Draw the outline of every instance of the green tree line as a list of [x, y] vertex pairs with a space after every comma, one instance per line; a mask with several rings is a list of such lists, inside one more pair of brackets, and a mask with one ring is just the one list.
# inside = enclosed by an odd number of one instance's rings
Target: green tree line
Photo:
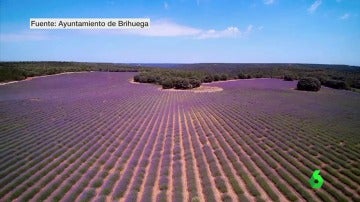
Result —
[[[150, 65], [142, 64], [138, 65], [130, 64], [102, 63], [68, 62], [58, 62], [46, 61], [44, 62], [0, 62], [0, 82], [4, 82], [16, 80], [22, 80], [28, 77], [56, 74], [66, 72], [93, 71], [128, 72], [140, 72], [134, 76], [134, 82], [148, 83], [152, 83], [160, 85], [164, 88], [189, 89], [198, 87], [203, 83], [232, 79], [269, 78], [277, 78], [289, 81], [296, 80], [307, 77], [317, 78], [322, 85], [337, 89], [360, 89], [360, 67], [355, 66], [339, 65], [305, 64], [258, 64], [252, 63], [248, 64], [244, 63], [210, 63], [188, 64], [174, 64]], [[163, 68], [168, 66], [170, 68]]]

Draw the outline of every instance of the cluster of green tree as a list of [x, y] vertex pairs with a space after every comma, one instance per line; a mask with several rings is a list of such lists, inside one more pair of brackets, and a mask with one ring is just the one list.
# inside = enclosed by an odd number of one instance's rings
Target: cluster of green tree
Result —
[[61, 73], [68, 72], [91, 71], [100, 71], [123, 72], [136, 72], [143, 68], [126, 65], [122, 64], [102, 63], [91, 63], [69, 62], [0, 62], [0, 82], [3, 82], [17, 80], [22, 80], [28, 77], [56, 74]]
[[209, 73], [218, 73], [220, 72], [226, 74], [231, 78], [236, 78], [240, 74], [246, 75], [250, 78], [280, 78], [289, 81], [296, 80], [307, 77], [313, 77], [318, 79], [322, 85], [333, 88], [340, 89], [349, 89], [353, 88], [360, 89], [360, 67], [356, 66], [340, 65], [307, 64], [259, 64], [247, 63], [235, 64], [215, 63], [209, 64], [204, 63], [200, 64], [189, 64], [179, 65], [179, 68], [199, 70], [205, 71]]
[[320, 82], [317, 78], [311, 77], [304, 77], [299, 80], [297, 84], [297, 88], [298, 90], [309, 91], [319, 91], [321, 87], [321, 83]]
[[[320, 82], [320, 84], [331, 88], [342, 89], [360, 88], [360, 68], [351, 66], [339, 65], [285, 64], [189, 64], [183, 65], [172, 66], [172, 68], [159, 68], [157, 69], [147, 68], [145, 72], [135, 76], [134, 80], [137, 82], [148, 83], [153, 83], [161, 85], [165, 88], [170, 88], [185, 89], [197, 87], [199, 85], [192, 85], [190, 81], [196, 80], [202, 83], [231, 79], [269, 78], [276, 78], [283, 79], [287, 81], [291, 81], [310, 77], [314, 78]], [[180, 83], [182, 85], [176, 85]]]
[[143, 72], [139, 74], [134, 76], [134, 81], [142, 83], [152, 83], [162, 85], [163, 89], [169, 89], [173, 88], [178, 89], [190, 89], [194, 88], [199, 87], [206, 77], [202, 72], [196, 71], [192, 71], [186, 70], [157, 68], [155, 69], [148, 69]]
[[[315, 74], [309, 74], [305, 77], [300, 77], [303, 78], [311, 78], [315, 79], [319, 81], [321, 85], [332, 88], [336, 89], [340, 89], [351, 90], [351, 88], [355, 88], [359, 89], [360, 87], [360, 79], [358, 78], [349, 78], [333, 76], [330, 77], [330, 76]], [[291, 75], [285, 75], [284, 78], [285, 81], [291, 81], [296, 80], [299, 78], [297, 76]]]

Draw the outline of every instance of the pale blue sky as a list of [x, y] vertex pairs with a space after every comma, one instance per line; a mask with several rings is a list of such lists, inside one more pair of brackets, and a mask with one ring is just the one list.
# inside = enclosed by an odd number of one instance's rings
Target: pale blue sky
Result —
[[[135, 63], [185, 63], [211, 62], [294, 63], [316, 63], [360, 65], [360, 0], [201, 0], [167, 0], [163, 1], [151, 0], [112, 0], [104, 1], [82, 0], [75, 1], [65, 0], [60, 1], [50, 0], [0, 0], [0, 14], [0, 61], [44, 61], [42, 60]], [[115, 30], [29, 30], [29, 18], [129, 18], [127, 17], [150, 18], [152, 27], [148, 31], [140, 30], [130, 32]]]

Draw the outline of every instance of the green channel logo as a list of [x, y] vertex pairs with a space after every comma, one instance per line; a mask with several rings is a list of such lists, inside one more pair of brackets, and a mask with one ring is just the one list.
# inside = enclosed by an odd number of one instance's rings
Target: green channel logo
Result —
[[315, 170], [312, 175], [309, 181], [310, 184], [313, 189], [317, 189], [321, 188], [324, 182], [324, 180], [320, 174], [320, 170]]

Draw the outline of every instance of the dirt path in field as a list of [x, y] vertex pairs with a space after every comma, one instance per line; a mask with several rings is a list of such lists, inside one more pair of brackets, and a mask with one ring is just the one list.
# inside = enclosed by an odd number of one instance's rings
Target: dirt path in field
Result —
[[139, 85], [140, 83], [139, 82], [135, 82], [133, 78], [130, 78], [128, 81], [132, 84], [134, 84]]
[[25, 78], [27, 79], [16, 81], [2, 82], [1, 81], [0, 86], [5, 85], [21, 82], [29, 81], [33, 79], [40, 78], [55, 76], [69, 74], [80, 73], [84, 73], [95, 72], [93, 71], [82, 71], [80, 72], [65, 72], [56, 74], [46, 75], [41, 76], [29, 77]]
[[205, 86], [201, 86], [197, 88], [191, 90], [191, 92], [198, 93], [210, 93], [223, 91], [223, 88], [218, 87], [214, 86], [207, 86], [203, 85]]

